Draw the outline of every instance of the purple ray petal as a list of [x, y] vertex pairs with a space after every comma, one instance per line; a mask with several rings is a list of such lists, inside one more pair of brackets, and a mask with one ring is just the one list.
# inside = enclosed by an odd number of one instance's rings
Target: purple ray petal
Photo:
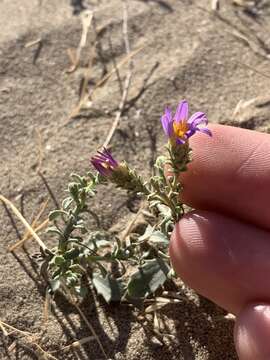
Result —
[[186, 137], [189, 138], [195, 134], [196, 130], [195, 128], [190, 128], [186, 133]]
[[104, 147], [102, 151], [98, 151], [97, 155], [93, 156], [91, 159], [91, 163], [100, 174], [106, 177], [106, 176], [110, 176], [114, 170], [118, 167], [118, 163], [113, 157], [110, 152], [110, 151], [105, 148]]
[[200, 124], [204, 124], [207, 125], [208, 121], [207, 117], [206, 117], [205, 113], [201, 112], [196, 112], [189, 118], [188, 123], [191, 127], [195, 127]]
[[185, 143], [188, 137], [183, 138], [185, 139], [176, 138], [176, 143], [179, 145], [181, 145]]
[[188, 103], [185, 99], [178, 104], [178, 106], [175, 115], [175, 121], [178, 122], [183, 121], [187, 121], [188, 117], [189, 108]]
[[211, 137], [212, 137], [212, 132], [207, 128], [197, 128], [196, 130], [206, 134]]
[[164, 114], [161, 118], [161, 122], [165, 133], [169, 139], [172, 135], [173, 131], [173, 121], [171, 111], [168, 107], [165, 108], [165, 112]]

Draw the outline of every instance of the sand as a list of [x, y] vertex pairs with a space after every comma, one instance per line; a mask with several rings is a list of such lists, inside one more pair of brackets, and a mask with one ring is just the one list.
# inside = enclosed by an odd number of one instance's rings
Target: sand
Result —
[[[66, 51], [77, 47], [81, 36], [80, 13], [84, 7], [81, 1], [1, 0], [0, 5], [0, 142], [2, 151], [0, 161], [0, 192], [14, 203], [30, 222], [48, 196], [48, 189], [36, 170], [40, 170], [59, 202], [64, 196], [71, 171], [84, 174], [89, 167], [89, 158], [104, 141], [111, 127], [121, 96], [116, 76], [111, 77], [109, 81], [95, 92], [92, 106], [71, 120], [70, 115], [78, 103], [81, 83], [91, 55], [92, 62], [89, 85], [90, 89], [112, 66], [112, 57], [117, 63], [126, 55], [122, 35], [122, 4], [120, 0], [83, 2], [85, 6], [96, 10], [95, 16], [98, 35], [98, 51], [91, 53], [94, 36], [90, 29], [77, 70], [67, 74], [71, 64]], [[129, 33], [131, 50], [142, 49], [133, 59], [134, 69], [126, 108], [111, 142], [112, 148], [117, 157], [126, 160], [145, 175], [150, 174], [153, 158], [163, 150], [164, 138], [158, 120], [165, 104], [175, 105], [182, 97], [189, 100], [192, 110], [204, 110], [211, 121], [265, 131], [270, 129], [269, 115], [270, 107], [269, 79], [270, 27], [270, 12], [264, 7], [258, 16], [253, 16], [228, 1], [222, 1], [219, 16], [212, 14], [209, 0], [165, 0], [130, 0], [129, 5]], [[120, 360], [181, 359], [215, 360], [236, 359], [232, 337], [233, 321], [224, 318], [224, 312], [182, 285], [187, 301], [165, 307], [161, 314], [168, 333], [176, 335], [162, 346], [156, 342], [149, 327], [138, 321], [136, 313], [129, 306], [107, 305], [93, 293], [81, 306], [94, 327], [109, 357]], [[49, 352], [60, 349], [76, 340], [89, 336], [89, 331], [75, 309], [59, 296], [55, 300], [49, 320], [45, 324], [43, 315], [45, 287], [31, 256], [39, 250], [32, 240], [14, 254], [7, 251], [25, 231], [18, 221], [12, 223], [5, 209], [0, 207], [0, 319], [19, 329], [33, 333], [42, 348]], [[107, 229], [118, 224], [129, 215], [131, 206], [125, 193], [119, 193], [112, 190], [100, 195], [92, 208], [100, 214], [102, 226]], [[4, 337], [1, 332], [0, 359], [35, 359], [36, 348], [24, 339], [17, 336]], [[54, 354], [57, 359], [103, 359], [96, 341], [91, 341], [76, 351], [60, 351]], [[55, 205], [51, 197], [44, 218]], [[124, 65], [120, 71], [123, 79], [128, 69]], [[53, 239], [44, 237], [52, 246]], [[110, 36], [113, 53], [108, 42]]]

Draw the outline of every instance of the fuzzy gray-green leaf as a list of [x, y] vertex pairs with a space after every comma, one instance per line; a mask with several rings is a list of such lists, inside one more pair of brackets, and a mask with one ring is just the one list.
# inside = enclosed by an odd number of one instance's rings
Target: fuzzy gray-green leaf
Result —
[[99, 294], [102, 295], [106, 302], [108, 303], [112, 301], [120, 301], [123, 293], [123, 287], [122, 283], [118, 280], [117, 279], [113, 279], [110, 275], [105, 276], [107, 277], [102, 277], [101, 275], [97, 273], [93, 273], [93, 279], [92, 277], [93, 284]]
[[153, 293], [162, 285], [163, 285], [167, 278], [168, 273], [170, 268], [162, 259], [158, 258], [156, 259], [148, 260], [141, 268], [132, 275], [130, 280], [128, 284], [128, 293], [130, 297], [135, 298], [142, 298], [147, 296], [151, 293]]

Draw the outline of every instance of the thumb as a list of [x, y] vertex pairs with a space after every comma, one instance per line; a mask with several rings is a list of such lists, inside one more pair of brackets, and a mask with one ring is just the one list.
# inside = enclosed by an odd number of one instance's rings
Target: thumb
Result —
[[262, 303], [264, 304], [252, 304], [245, 307], [239, 314], [236, 321], [234, 334], [236, 349], [240, 360], [270, 360], [270, 304]]

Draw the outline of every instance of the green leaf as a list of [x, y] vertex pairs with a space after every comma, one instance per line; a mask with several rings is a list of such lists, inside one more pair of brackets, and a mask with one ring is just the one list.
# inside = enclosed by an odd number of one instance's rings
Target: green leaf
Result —
[[149, 240], [149, 242], [154, 243], [152, 244], [160, 245], [164, 247], [168, 247], [169, 243], [169, 240], [167, 236], [160, 231], [155, 231], [150, 235]]
[[92, 277], [93, 284], [96, 289], [98, 294], [102, 295], [106, 302], [108, 303], [112, 301], [120, 301], [124, 292], [123, 285], [119, 280], [112, 278], [109, 274], [105, 277], [103, 277], [99, 274], [97, 273], [93, 273], [93, 279]]
[[57, 255], [53, 257], [51, 261], [51, 263], [56, 264], [54, 265], [61, 266], [65, 261], [65, 260], [63, 256], [61, 256]]
[[147, 240], [151, 243], [156, 245], [160, 245], [164, 247], [167, 247], [169, 244], [169, 240], [167, 236], [160, 231], [155, 231], [153, 227], [149, 225], [148, 225], [143, 235], [139, 237], [139, 241], [143, 241]]
[[66, 252], [65, 251], [64, 257], [65, 259], [70, 260], [76, 259], [79, 255], [80, 254], [80, 250], [78, 248], [74, 248], [70, 250]]
[[57, 227], [53, 226], [51, 228], [50, 226], [47, 230], [48, 233], [53, 233], [59, 235], [62, 239], [64, 236], [63, 234]]
[[85, 298], [88, 293], [88, 289], [84, 286], [80, 285], [76, 286], [74, 288], [75, 293], [79, 296], [83, 298]]
[[86, 242], [85, 243], [91, 250], [95, 250], [101, 247], [105, 247], [109, 245], [110, 243], [110, 236], [113, 236], [107, 233], [99, 231], [95, 231], [95, 232], [90, 233], [90, 235]]
[[145, 230], [144, 234], [139, 237], [138, 239], [139, 241], [143, 241], [149, 239], [152, 234], [154, 230], [152, 226], [150, 225], [149, 224]]
[[73, 201], [74, 200], [70, 197], [68, 197], [64, 199], [62, 203], [62, 206], [64, 210], [68, 209], [71, 204]]
[[162, 204], [158, 204], [158, 207], [157, 205], [159, 212], [163, 215], [161, 216], [166, 217], [170, 218], [171, 216], [171, 209], [167, 206]]
[[53, 279], [49, 281], [51, 289], [53, 293], [57, 291], [60, 288], [61, 284], [60, 280], [57, 278], [58, 279]]
[[165, 263], [162, 259], [158, 258], [157, 259], [149, 260], [137, 271], [132, 275], [130, 280], [128, 284], [128, 293], [130, 297], [135, 298], [145, 298], [150, 294], [155, 292], [161, 285], [163, 285], [167, 278], [167, 275], [170, 269], [169, 265]]
[[68, 189], [72, 197], [75, 201], [77, 204], [79, 200], [78, 196], [79, 194], [79, 188], [77, 183], [71, 183], [68, 185]]
[[54, 220], [61, 215], [68, 215], [65, 211], [61, 210], [53, 210], [55, 211], [51, 211], [49, 214], [49, 220], [52, 221]]

